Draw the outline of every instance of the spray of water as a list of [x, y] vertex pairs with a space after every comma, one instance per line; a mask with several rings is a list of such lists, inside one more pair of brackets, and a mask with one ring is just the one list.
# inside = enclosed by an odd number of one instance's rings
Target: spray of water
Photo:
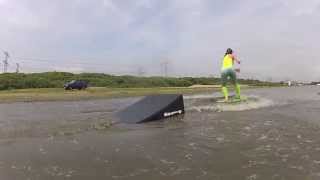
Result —
[[199, 95], [187, 96], [185, 97], [186, 105], [186, 110], [189, 111], [196, 111], [200, 112], [209, 111], [214, 111], [218, 112], [227, 111], [243, 111], [247, 110], [256, 109], [267, 107], [275, 105], [275, 104], [272, 100], [255, 96], [247, 96], [247, 100], [242, 102], [236, 103], [218, 103], [214, 101], [218, 98], [218, 96], [214, 94], [212, 95]]

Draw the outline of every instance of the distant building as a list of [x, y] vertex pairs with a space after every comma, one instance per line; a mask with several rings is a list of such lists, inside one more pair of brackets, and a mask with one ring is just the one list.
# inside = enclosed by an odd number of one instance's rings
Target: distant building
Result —
[[288, 81], [287, 83], [288, 87], [295, 86], [302, 86], [307, 84], [301, 83], [303, 82], [293, 81]]
[[311, 82], [310, 85], [316, 85], [320, 86], [320, 82]]

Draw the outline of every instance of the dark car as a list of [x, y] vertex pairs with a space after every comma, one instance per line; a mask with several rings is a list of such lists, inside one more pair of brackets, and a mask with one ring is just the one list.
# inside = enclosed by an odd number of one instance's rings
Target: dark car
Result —
[[88, 83], [86, 81], [80, 80], [73, 80], [69, 82], [64, 85], [64, 89], [67, 90], [77, 89], [79, 90], [86, 89], [88, 87]]

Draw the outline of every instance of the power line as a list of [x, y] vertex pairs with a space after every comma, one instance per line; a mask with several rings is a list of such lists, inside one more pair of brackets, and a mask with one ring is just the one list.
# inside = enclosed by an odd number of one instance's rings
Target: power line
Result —
[[[134, 74], [138, 73], [142, 76], [146, 73], [144, 68], [142, 67], [138, 69], [138, 72], [132, 69], [132, 67], [128, 65], [122, 66], [124, 65], [121, 65], [122, 69], [126, 66], [128, 70], [119, 70], [119, 67], [117, 71], [115, 71], [115, 65], [113, 65], [105, 63], [95, 63], [83, 62], [77, 61], [79, 62], [73, 61], [67, 61], [63, 62], [59, 61], [59, 62], [53, 59], [40, 58], [14, 57], [15, 58], [10, 58], [16, 60], [14, 61], [20, 64], [20, 65], [23, 64], [25, 70], [26, 69], [33, 69], [44, 70], [46, 69], [47, 71], [55, 69], [53, 66], [56, 65], [59, 70], [60, 67], [62, 63], [64, 68], [69, 68], [70, 66], [71, 70], [73, 67], [80, 66], [79, 68], [83, 68], [85, 72], [85, 68], [89, 67], [100, 68], [105, 67], [104, 69], [105, 71], [107, 66], [107, 71], [108, 73], [117, 74]], [[48, 66], [48, 65], [52, 65], [50, 66], [52, 67]]]
[[[86, 72], [86, 68], [103, 68], [105, 72], [116, 74], [137, 74], [141, 76], [146, 74], [145, 68], [141, 67], [137, 68], [133, 68], [128, 65], [122, 65], [120, 64], [116, 65], [113, 63], [98, 63], [100, 62], [95, 63], [90, 61], [99, 60], [92, 58], [86, 62], [73, 59], [74, 60], [66, 60], [66, 58], [62, 59], [58, 58], [51, 58], [53, 59], [45, 58], [27, 57], [23, 57], [11, 56], [10, 59], [11, 64], [16, 64], [10, 69], [13, 71], [17, 72], [17, 71], [21, 72], [21, 66], [23, 66], [25, 71], [31, 71], [35, 70], [40, 71], [47, 71], [64, 68], [69, 69], [75, 68], [79, 68], [84, 69], [80, 71]], [[163, 64], [161, 64], [161, 68], [164, 76], [168, 76], [168, 69], [169, 61], [167, 61]], [[121, 69], [115, 67], [120, 65]], [[18, 68], [17, 62], [20, 66]]]
[[[12, 58], [18, 60], [16, 61], [25, 62], [23, 61], [27, 62], [31, 62], [48, 63], [54, 63], [55, 59], [36, 58], [31, 58], [17, 57]], [[68, 59], [68, 62], [64, 62], [64, 63], [68, 63], [82, 65], [90, 65], [105, 66], [109, 64], [101, 63], [93, 63], [89, 62], [91, 63], [80, 61], [71, 60], [69, 61]], [[55, 63], [61, 63], [61, 61], [57, 62]], [[89, 60], [87, 61], [91, 61], [93, 60]]]

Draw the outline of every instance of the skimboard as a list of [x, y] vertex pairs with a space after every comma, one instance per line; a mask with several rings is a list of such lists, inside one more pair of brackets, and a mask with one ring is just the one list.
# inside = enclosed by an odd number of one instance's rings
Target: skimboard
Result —
[[239, 99], [240, 98], [235, 98], [233, 97], [228, 99], [230, 100], [226, 101], [223, 99], [219, 99], [215, 102], [218, 103], [222, 103], [229, 104], [238, 103], [245, 102], [249, 99], [248, 98], [243, 96]]

